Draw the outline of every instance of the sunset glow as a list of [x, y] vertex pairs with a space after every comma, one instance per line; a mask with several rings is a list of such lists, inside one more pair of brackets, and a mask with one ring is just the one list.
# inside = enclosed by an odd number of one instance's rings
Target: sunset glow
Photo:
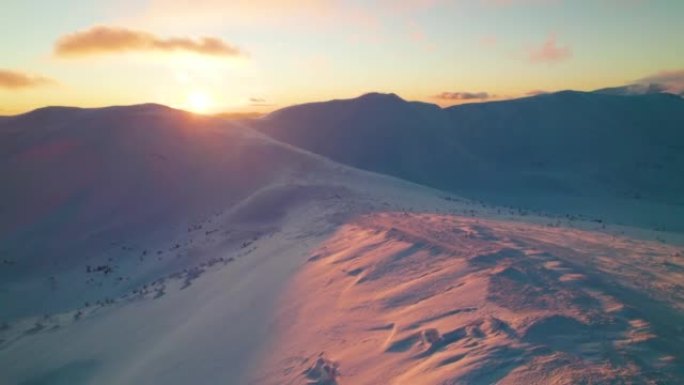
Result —
[[207, 113], [213, 105], [211, 97], [207, 94], [201, 91], [192, 91], [187, 98], [187, 109], [193, 112], [200, 113]]
[[220, 385], [409, 385], [684, 384], [684, 48], [684, 0], [2, 0], [0, 42], [0, 385]]
[[[359, 1], [321, 0], [194, 1], [160, 0], [110, 2], [77, 0], [43, 2], [39, 7], [19, 0], [3, 2], [5, 34], [0, 35], [0, 115], [14, 114], [47, 105], [97, 106], [153, 102], [205, 112], [267, 112], [296, 103], [355, 96], [371, 91], [399, 93], [404, 98], [445, 105], [516, 98], [534, 92], [570, 89], [587, 91], [605, 87], [648, 82], [664, 82], [676, 93], [684, 89], [684, 53], [671, 47], [682, 46], [684, 2], [665, 0], [459, 0]], [[41, 20], [38, 25], [29, 27], [24, 20]], [[205, 96], [194, 93], [200, 88]]]

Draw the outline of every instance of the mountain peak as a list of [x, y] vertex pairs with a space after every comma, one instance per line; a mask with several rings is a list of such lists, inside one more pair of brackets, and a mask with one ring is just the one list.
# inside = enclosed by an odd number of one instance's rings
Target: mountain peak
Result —
[[397, 101], [406, 102], [401, 97], [394, 93], [389, 93], [372, 92], [361, 95], [354, 100], [361, 100], [366, 101], [370, 100], [385, 101]]

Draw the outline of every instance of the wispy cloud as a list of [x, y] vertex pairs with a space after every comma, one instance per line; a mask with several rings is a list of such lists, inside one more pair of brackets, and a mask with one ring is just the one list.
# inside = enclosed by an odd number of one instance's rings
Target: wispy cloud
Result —
[[525, 93], [526, 96], [535, 96], [545, 94], [549, 93], [547, 92], [549, 91], [541, 90], [531, 90]]
[[678, 70], [674, 70], [662, 71], [638, 80], [636, 84], [647, 85], [656, 87], [665, 92], [680, 94], [684, 93], [684, 69], [680, 69]]
[[455, 101], [474, 100], [487, 100], [493, 96], [486, 92], [443, 92], [433, 96], [434, 99], [443, 100]]
[[249, 100], [249, 105], [255, 107], [271, 107], [275, 105], [273, 103], [269, 103], [265, 98], [259, 97], [250, 97]]
[[202, 37], [195, 39], [184, 37], [172, 37], [164, 38], [148, 32], [117, 27], [107, 26], [96, 26], [89, 29], [72, 33], [61, 37], [55, 44], [54, 51], [57, 56], [64, 57], [71, 57], [135, 51], [185, 51], [203, 55], [222, 56], [242, 56], [246, 53], [239, 48], [216, 37]]
[[24, 73], [22, 72], [0, 69], [0, 88], [15, 90], [31, 88], [49, 85], [56, 84], [54, 80], [46, 77]]
[[540, 46], [533, 47], [529, 50], [528, 55], [529, 60], [534, 63], [546, 63], [551, 64], [560, 62], [572, 58], [573, 52], [569, 45], [559, 45], [559, 44], [555, 35], [551, 33], [547, 38]]

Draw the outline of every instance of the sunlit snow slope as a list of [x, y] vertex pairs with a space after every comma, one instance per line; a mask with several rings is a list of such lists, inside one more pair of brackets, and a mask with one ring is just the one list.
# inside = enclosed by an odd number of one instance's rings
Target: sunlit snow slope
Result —
[[315, 379], [318, 373], [309, 371], [319, 356], [337, 367], [339, 384], [569, 384], [678, 384], [684, 377], [684, 260], [681, 249], [651, 242], [637, 241], [589, 231], [433, 213], [382, 212], [362, 216], [344, 225], [314, 251], [282, 297], [279, 309], [278, 336], [272, 344], [266, 372], [261, 379], [268, 384], [301, 384], [302, 372]]

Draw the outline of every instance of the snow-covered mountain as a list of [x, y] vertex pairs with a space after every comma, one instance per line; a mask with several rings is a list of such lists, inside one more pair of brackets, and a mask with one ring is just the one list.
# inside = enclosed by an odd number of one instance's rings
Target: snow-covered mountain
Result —
[[[616, 219], [620, 223], [656, 228], [684, 230], [681, 207], [684, 201], [684, 99], [668, 94], [625, 96], [566, 91], [520, 99], [464, 105], [441, 109], [434, 105], [404, 101], [395, 95], [370, 94], [354, 99], [287, 107], [253, 123], [262, 131], [278, 139], [352, 166], [396, 176], [412, 181], [498, 204], [508, 204], [563, 213], [580, 211], [587, 215]], [[619, 214], [626, 211], [639, 212], [639, 216]]]
[[[528, 170], [547, 169], [560, 184], [580, 186], [558, 176], [577, 178], [600, 197], [618, 195], [588, 172], [591, 162], [615, 160], [623, 168], [630, 150], [653, 162], [671, 154], [676, 159], [662, 169], [662, 190], [642, 188], [640, 202], [680, 207], [674, 193], [682, 181], [671, 174], [682, 158], [662, 148], [681, 143], [681, 130], [676, 131], [678, 102], [654, 97], [629, 99], [629, 103], [602, 94], [598, 100], [581, 93], [564, 93], [516, 101], [443, 109], [427, 104], [406, 102], [394, 95], [369, 94], [358, 99], [292, 107], [245, 123], [195, 115], [153, 104], [96, 109], [48, 108], [0, 120], [0, 379], [0, 384], [179, 384], [475, 384], [680, 383], [684, 377], [684, 233], [620, 226], [593, 218], [551, 214], [484, 203], [488, 191], [546, 195], [557, 188], [543, 184], [527, 186]], [[597, 153], [598, 143], [606, 143], [617, 125], [623, 125], [625, 142]], [[591, 106], [609, 109], [582, 118], [561, 108], [564, 104], [588, 114]], [[662, 124], [650, 138], [643, 129], [656, 115]], [[477, 202], [434, 187], [485, 197]], [[544, 135], [549, 126], [576, 131]], [[619, 182], [633, 186], [632, 176], [619, 174]], [[599, 174], [618, 167], [612, 164], [596, 166]], [[547, 163], [528, 165], [528, 153]], [[292, 144], [284, 143], [255, 130], [251, 125]], [[623, 214], [639, 216], [632, 205]], [[392, 175], [362, 171], [349, 165]]]
[[[176, 233], [188, 231], [216, 213], [226, 210], [253, 194], [274, 184], [295, 182], [297, 173], [314, 172], [321, 162], [311, 160], [311, 156], [266, 139], [250, 130], [235, 126], [229, 129], [213, 120], [156, 105], [98, 109], [46, 108], [4, 121], [0, 126], [0, 174], [4, 183], [0, 193], [0, 253], [11, 267], [0, 270], [0, 278], [5, 289], [0, 292], [6, 315], [24, 315], [28, 309], [26, 303], [44, 302], [41, 308], [45, 312], [53, 312], [66, 303], [72, 306], [94, 300], [103, 293], [84, 280], [63, 291], [64, 301], [55, 301], [40, 290], [46, 283], [31, 281], [38, 269], [47, 276], [69, 271], [77, 266], [79, 274], [88, 267], [109, 266], [155, 259], [177, 246], [171, 240]], [[128, 277], [123, 277], [119, 290], [109, 294], [119, 294], [138, 282], [128, 283]], [[146, 245], [151, 242], [160, 244], [156, 249]]]

